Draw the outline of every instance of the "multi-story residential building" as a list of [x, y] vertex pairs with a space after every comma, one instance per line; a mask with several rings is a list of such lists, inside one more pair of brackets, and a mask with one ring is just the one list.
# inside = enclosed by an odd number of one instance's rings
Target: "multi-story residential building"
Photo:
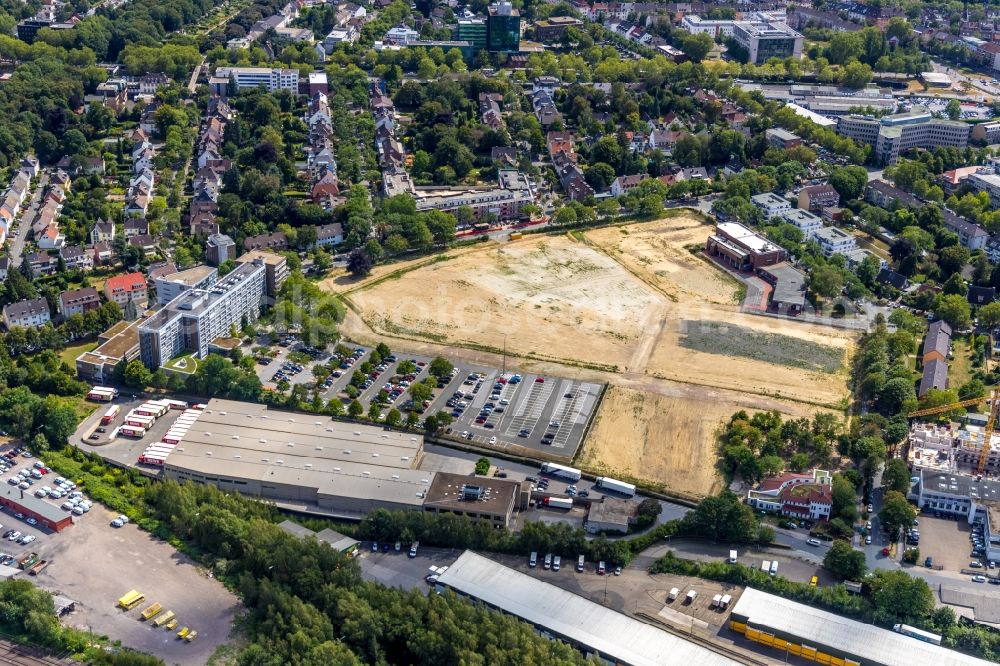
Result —
[[228, 260], [236, 259], [236, 249], [235, 242], [227, 235], [219, 233], [215, 234], [209, 236], [206, 242], [206, 258], [210, 264], [217, 266]]
[[97, 290], [93, 287], [86, 287], [80, 289], [64, 291], [60, 294], [58, 304], [58, 311], [65, 319], [76, 314], [83, 314], [100, 306], [100, 298]]
[[[914, 209], [918, 209], [928, 204], [913, 195], [898, 189], [882, 180], [875, 180], [867, 184], [865, 195], [866, 200], [878, 206], [890, 209], [897, 205]], [[957, 235], [962, 245], [971, 250], [986, 248], [990, 238], [989, 233], [980, 226], [957, 215], [945, 207], [942, 212], [945, 227]]]
[[993, 173], [973, 173], [966, 176], [966, 181], [974, 190], [982, 192], [987, 192], [989, 196], [992, 208], [997, 209], [1000, 205], [1000, 175]]
[[94, 260], [92, 251], [82, 246], [64, 246], [60, 251], [60, 255], [64, 262], [67, 269], [87, 271], [92, 270], [94, 266]]
[[880, 118], [852, 115], [838, 118], [837, 133], [862, 143], [873, 146], [876, 161], [881, 164], [892, 164], [903, 154], [914, 148], [952, 147], [962, 149], [968, 145], [970, 126], [963, 122], [934, 118], [926, 108], [918, 106], [909, 111]]
[[[549, 41], [561, 41], [570, 27], [580, 28], [583, 26], [583, 22], [576, 18], [564, 16], [554, 16], [547, 19], [539, 20], [534, 23], [536, 40], [544, 42]], [[459, 39], [465, 39], [460, 36]]]
[[524, 205], [534, 202], [534, 193], [526, 176], [517, 170], [499, 170], [497, 187], [415, 187], [405, 171], [384, 172], [383, 177], [383, 184], [387, 197], [405, 193], [415, 198], [417, 211], [433, 210], [452, 211], [464, 206], [471, 207], [477, 220], [488, 214], [495, 215], [498, 220], [511, 220], [520, 218]]
[[784, 59], [790, 57], [801, 58], [804, 38], [801, 34], [790, 28], [787, 24], [776, 22], [755, 22], [737, 21], [734, 25], [732, 38], [737, 44], [747, 51], [749, 63], [762, 64], [773, 58]]
[[773, 193], [768, 192], [752, 196], [751, 201], [754, 205], [762, 211], [766, 219], [778, 216], [787, 211], [791, 210], [791, 204], [788, 200]]
[[856, 248], [856, 240], [854, 236], [836, 227], [824, 227], [814, 232], [812, 237], [819, 245], [825, 257], [829, 258], [836, 254], [846, 254]]
[[270, 92], [275, 92], [279, 90], [287, 90], [294, 95], [298, 95], [298, 83], [299, 75], [298, 70], [282, 68], [236, 67], [221, 67], [216, 69], [215, 75], [211, 77], [209, 85], [213, 93], [223, 96], [228, 95], [228, 86], [232, 83], [237, 90], [252, 89], [262, 86]]
[[836, 206], [839, 202], [839, 194], [835, 188], [829, 184], [822, 184], [820, 185], [808, 186], [801, 189], [798, 198], [798, 208], [811, 211], [821, 211], [825, 208]]
[[1000, 143], [1000, 121], [990, 121], [992, 122], [981, 123], [974, 126], [971, 131], [970, 137], [972, 141], [988, 144]]
[[208, 290], [217, 282], [218, 274], [216, 269], [208, 266], [197, 266], [186, 270], [163, 276], [157, 277], [155, 282], [158, 305], [165, 306], [186, 291], [195, 289]]
[[759, 510], [781, 514], [786, 516], [816, 521], [829, 519], [833, 504], [831, 487], [832, 477], [828, 471], [814, 469], [811, 474], [785, 473], [779, 476], [763, 480], [757, 487], [748, 492], [747, 501], [748, 505]]
[[273, 302], [289, 274], [286, 258], [278, 253], [256, 250], [248, 252], [236, 259], [236, 264], [242, 264], [258, 262], [263, 263], [265, 270], [265, 292], [269, 302]]
[[210, 344], [218, 338], [228, 336], [232, 326], [258, 319], [265, 296], [265, 268], [262, 260], [242, 264], [208, 290], [198, 289], [187, 290], [138, 326], [140, 358], [153, 371], [184, 351], [191, 351], [201, 359], [207, 355]]
[[49, 323], [51, 319], [48, 304], [45, 298], [23, 300], [3, 307], [3, 321], [9, 331], [14, 326], [25, 327], [36, 327]]
[[130, 301], [141, 307], [145, 305], [148, 297], [147, 283], [142, 273], [136, 272], [117, 276], [108, 279], [105, 284], [104, 290], [107, 300], [118, 303], [123, 308]]
[[326, 225], [320, 225], [316, 227], [317, 235], [317, 239], [316, 244], [321, 247], [337, 245], [344, 241], [343, 225], [339, 223], [331, 223]]
[[821, 218], [807, 210], [801, 209], [790, 209], [781, 214], [782, 219], [798, 228], [803, 234], [804, 240], [811, 240], [817, 232], [823, 228], [823, 223]]

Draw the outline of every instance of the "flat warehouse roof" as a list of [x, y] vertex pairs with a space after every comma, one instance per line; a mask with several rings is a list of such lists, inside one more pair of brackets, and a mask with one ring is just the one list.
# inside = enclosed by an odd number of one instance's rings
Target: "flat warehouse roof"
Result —
[[925, 642], [900, 634], [750, 588], [746, 588], [732, 610], [733, 618], [746, 618], [747, 623], [757, 628], [775, 632], [786, 638], [801, 640], [818, 649], [822, 646], [861, 660], [866, 663], [888, 666], [953, 666], [986, 665], [990, 662]]
[[438, 583], [475, 598], [591, 650], [599, 652], [606, 659], [630, 666], [661, 666], [665, 664], [688, 664], [700, 666], [731, 665], [740, 662], [590, 601], [582, 597], [502, 565], [470, 551], [465, 551], [447, 571], [439, 577]]

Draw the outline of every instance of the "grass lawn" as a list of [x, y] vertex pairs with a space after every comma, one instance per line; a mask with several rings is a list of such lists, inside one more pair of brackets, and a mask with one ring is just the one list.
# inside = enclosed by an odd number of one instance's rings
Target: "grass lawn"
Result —
[[956, 390], [971, 379], [972, 370], [969, 343], [967, 339], [956, 339], [953, 343], [952, 349], [954, 358], [949, 365], [949, 378], [948, 385]]
[[97, 346], [97, 340], [80, 343], [66, 347], [60, 354], [60, 359], [71, 367], [75, 367], [75, 361], [77, 357], [86, 352], [94, 350]]
[[192, 354], [177, 356], [162, 366], [167, 370], [183, 374], [192, 374], [197, 370], [198, 364], [198, 359]]

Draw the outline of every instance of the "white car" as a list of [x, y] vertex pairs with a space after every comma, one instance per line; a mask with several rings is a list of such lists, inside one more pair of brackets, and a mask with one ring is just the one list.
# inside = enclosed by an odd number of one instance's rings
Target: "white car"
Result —
[[46, 490], [39, 488], [41, 489], [36, 490], [34, 494], [35, 494], [36, 497], [43, 498], [47, 496], [48, 494]]
[[82, 507], [78, 505], [72, 508], [72, 513], [79, 516], [83, 515], [84, 511]]
[[18, 477], [11, 477], [6, 481], [11, 485], [17, 485], [21, 482], [20, 481]]
[[37, 538], [33, 535], [24, 535], [17, 541], [24, 545], [30, 544], [32, 542]]
[[38, 524], [38, 520], [32, 517], [28, 517], [26, 520], [26, 523], [33, 526]]
[[63, 510], [70, 511], [74, 508], [75, 504], [71, 501], [67, 501], [62, 504], [61, 507]]
[[115, 528], [120, 528], [124, 526], [123, 522], [117, 518], [114, 518], [110, 523], [111, 526]]
[[18, 539], [22, 536], [22, 533], [18, 531], [15, 531], [8, 536], [8, 540], [13, 541], [17, 540]]
[[489, 441], [489, 444], [493, 445], [497, 443], [497, 438], [496, 436], [492, 436]]
[[22, 490], [27, 490], [30, 486], [30, 485], [27, 481], [23, 481], [18, 484], [18, 487]]
[[121, 521], [123, 524], [127, 524], [131, 521], [130, 520], [126, 515], [122, 514], [117, 517], [117, 520]]
[[814, 538], [809, 538], [806, 543], [809, 545], [813, 546], [817, 546], [821, 545], [819, 540]]

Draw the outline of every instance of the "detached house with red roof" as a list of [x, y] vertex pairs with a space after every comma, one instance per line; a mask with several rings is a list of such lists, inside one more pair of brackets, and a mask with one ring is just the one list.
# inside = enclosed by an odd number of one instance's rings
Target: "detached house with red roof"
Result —
[[109, 278], [105, 284], [104, 289], [106, 298], [110, 301], [116, 302], [123, 307], [130, 301], [136, 302], [137, 306], [145, 306], [148, 296], [146, 279], [142, 273], [136, 272]]
[[747, 499], [748, 505], [756, 509], [791, 517], [816, 521], [829, 519], [832, 511], [832, 477], [828, 471], [815, 469], [810, 474], [784, 473], [778, 476], [763, 480], [756, 488], [749, 491]]

